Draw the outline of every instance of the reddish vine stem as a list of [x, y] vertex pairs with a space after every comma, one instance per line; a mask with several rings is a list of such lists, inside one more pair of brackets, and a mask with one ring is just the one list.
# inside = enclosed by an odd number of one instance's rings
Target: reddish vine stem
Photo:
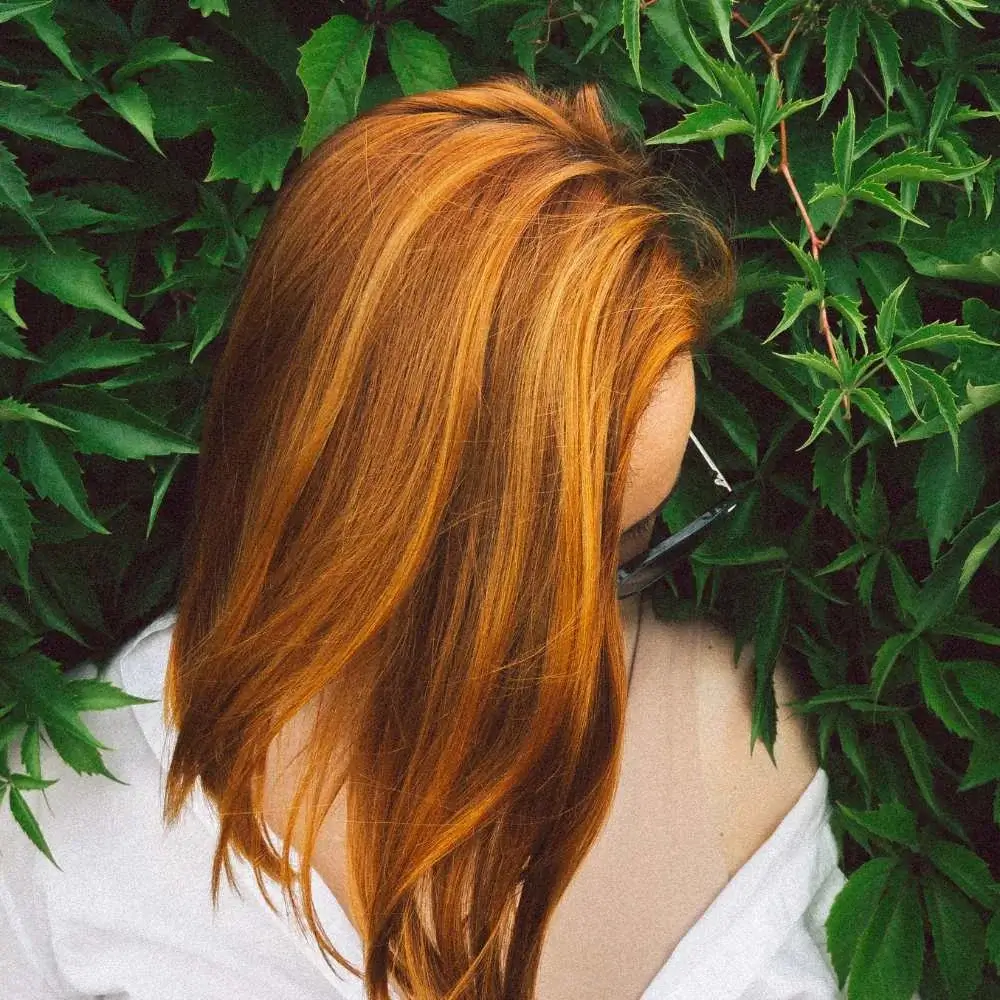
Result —
[[[820, 252], [829, 241], [832, 229], [824, 239], [819, 237], [793, 177], [789, 162], [786, 120], [779, 121], [780, 159], [777, 168], [769, 167], [772, 172], [780, 172], [785, 179], [810, 237], [810, 248], [814, 260], [818, 260]], [[771, 74], [780, 82], [779, 63], [787, 54], [802, 18], [797, 16], [780, 50], [775, 50], [759, 32], [753, 31], [752, 35], [760, 45], [768, 58]], [[824, 297], [819, 303], [819, 325], [824, 336], [829, 356], [839, 370], [839, 362], [835, 351], [832, 333]], [[735, 9], [731, 18], [749, 29], [751, 23]], [[843, 402], [846, 417], [850, 420], [850, 403], [846, 393]], [[778, 107], [784, 102], [779, 94]]]

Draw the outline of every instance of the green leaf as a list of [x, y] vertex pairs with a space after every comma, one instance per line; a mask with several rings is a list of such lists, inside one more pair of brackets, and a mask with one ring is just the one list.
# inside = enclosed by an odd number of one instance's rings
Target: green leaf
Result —
[[847, 113], [836, 130], [833, 141], [833, 159], [835, 171], [838, 181], [845, 191], [849, 190], [851, 185], [852, 167], [854, 159], [855, 131], [855, 114], [852, 94], [848, 90], [848, 104]]
[[959, 588], [964, 589], [978, 570], [985, 558], [1000, 539], [1000, 517], [997, 522], [984, 537], [975, 544], [964, 561], [959, 580]]
[[810, 284], [822, 292], [825, 292], [825, 275], [822, 265], [812, 255], [805, 252], [796, 244], [786, 239], [777, 227], [771, 222], [771, 226], [799, 264]]
[[68, 148], [86, 150], [124, 160], [120, 154], [90, 138], [76, 121], [63, 110], [33, 91], [0, 88], [0, 127], [27, 138], [40, 139]]
[[859, 409], [872, 419], [884, 425], [888, 431], [895, 446], [896, 440], [892, 418], [881, 397], [873, 390], [869, 388], [857, 388], [851, 390], [850, 396]]
[[913, 812], [901, 802], [894, 800], [887, 803], [882, 803], [877, 810], [860, 811], [852, 809], [842, 803], [837, 802], [837, 808], [850, 819], [875, 835], [909, 847], [914, 850], [918, 849], [916, 818]]
[[117, 303], [105, 285], [102, 269], [96, 264], [97, 256], [84, 249], [67, 237], [53, 237], [53, 252], [36, 245], [23, 250], [24, 267], [19, 276], [41, 291], [77, 308], [97, 310], [120, 320], [133, 328], [144, 329], [143, 324], [133, 317]]
[[10, 809], [13, 817], [23, 831], [37, 848], [55, 865], [55, 861], [38, 823], [22, 794], [14, 785], [9, 785], [9, 792]]
[[776, 356], [792, 361], [835, 381], [838, 386], [842, 384], [841, 372], [828, 357], [814, 350], [795, 354], [786, 354], [775, 352]]
[[708, 8], [724, 47], [730, 59], [735, 63], [737, 56], [731, 38], [732, 0], [708, 0]]
[[22, 383], [22, 388], [56, 380], [70, 372], [95, 370], [128, 365], [161, 353], [160, 347], [134, 338], [118, 338], [109, 333], [93, 339], [86, 330], [70, 327], [60, 333], [42, 347], [40, 354], [41, 364], [29, 370]]
[[957, 790], [963, 792], [990, 782], [1000, 779], [1000, 731], [984, 729], [977, 737], [973, 744], [968, 764]]
[[926, 142], [928, 149], [932, 148], [955, 103], [959, 80], [959, 73], [952, 68], [942, 73], [940, 78], [933, 90], [934, 99], [927, 131]]
[[698, 140], [709, 139], [732, 134], [753, 134], [753, 126], [742, 116], [737, 108], [727, 102], [713, 101], [690, 112], [677, 124], [646, 139], [646, 145], [653, 145], [665, 143], [683, 143]]
[[766, 0], [760, 13], [738, 37], [745, 38], [759, 31], [777, 17], [796, 9], [799, 5], [798, 0]]
[[53, 4], [46, 3], [45, 5], [32, 5], [32, 9], [23, 14], [23, 18], [31, 27], [39, 39], [62, 64], [76, 81], [82, 81], [82, 75], [71, 57], [62, 27], [53, 20]]
[[980, 336], [969, 326], [957, 324], [953, 321], [928, 323], [911, 332], [897, 342], [893, 349], [893, 353], [898, 354], [912, 350], [933, 348], [948, 343], [973, 343], [991, 347], [1000, 347], [1000, 341], [991, 340]]
[[102, 87], [98, 88], [97, 92], [105, 102], [138, 131], [150, 146], [163, 157], [167, 156], [157, 143], [153, 129], [154, 114], [148, 97], [139, 85], [134, 81], [129, 81], [116, 91], [108, 91]]
[[783, 314], [779, 323], [762, 342], [766, 344], [772, 340], [780, 333], [792, 325], [807, 307], [816, 303], [822, 298], [821, 294], [817, 289], [809, 288], [801, 282], [792, 280], [785, 292], [783, 302]]
[[907, 148], [879, 159], [859, 178], [858, 184], [867, 183], [881, 185], [891, 182], [903, 180], [933, 181], [954, 180], [970, 175], [981, 169], [983, 164], [975, 167], [957, 167], [946, 163], [938, 155], [913, 148]]
[[192, 52], [165, 36], [154, 36], [140, 39], [129, 53], [128, 58], [112, 75], [111, 80], [116, 87], [123, 81], [148, 69], [166, 62], [185, 61], [212, 62], [209, 57]]
[[407, 19], [388, 23], [385, 30], [388, 58], [394, 74], [404, 94], [409, 95], [431, 90], [448, 89], [456, 86], [457, 82], [451, 69], [449, 51], [434, 35], [417, 27]]
[[974, 997], [982, 982], [985, 958], [985, 927], [974, 906], [943, 879], [932, 873], [923, 878], [922, 885], [925, 904], [931, 927], [936, 957], [950, 998], [957, 1000], [969, 1000]]
[[774, 575], [768, 590], [761, 590], [754, 628], [754, 655], [755, 679], [750, 738], [751, 751], [758, 738], [763, 740], [770, 756], [774, 762], [773, 745], [776, 735], [777, 722], [773, 683], [773, 671], [785, 639], [788, 622], [788, 596], [787, 577], [784, 571]]
[[188, 0], [189, 8], [200, 11], [203, 17], [207, 17], [213, 13], [217, 13], [227, 17], [229, 16], [228, 0]]
[[0, 7], [0, 23], [3, 23], [34, 9], [51, 4], [54, 0], [23, 0], [23, 2], [17, 2], [17, 0], [6, 0]]
[[881, 901], [885, 896], [889, 877], [897, 868], [897, 860], [886, 857], [875, 857], [863, 864], [851, 874], [834, 899], [824, 925], [827, 933], [827, 945], [838, 980], [838, 987], [842, 990], [846, 984], [848, 975], [853, 969], [859, 943], [872, 923]]
[[981, 857], [962, 844], [935, 838], [926, 845], [923, 853], [937, 868], [971, 898], [987, 908], [993, 909], [1000, 898], [1000, 885], [994, 880], [986, 863]]
[[979, 716], [975, 708], [960, 691], [956, 689], [945, 667], [935, 659], [931, 650], [925, 643], [921, 643], [918, 652], [918, 677], [923, 697], [927, 706], [954, 735], [967, 739], [974, 739], [979, 731]]
[[979, 543], [996, 536], [1000, 519], [1000, 500], [987, 508], [967, 523], [954, 540], [948, 552], [938, 560], [931, 573], [924, 582], [918, 600], [916, 630], [923, 632], [937, 623], [953, 610], [960, 594], [968, 584], [970, 578], [964, 572], [969, 558]]
[[893, 93], [898, 86], [901, 63], [898, 41], [899, 37], [888, 19], [870, 8], [862, 8], [864, 24], [881, 72], [886, 106], [888, 105]]
[[909, 281], [908, 276], [890, 292], [883, 300], [878, 310], [876, 325], [876, 339], [881, 350], [888, 351], [894, 341], [899, 321], [899, 305], [900, 299]]
[[1000, 669], [983, 661], [952, 661], [947, 665], [955, 671], [962, 690], [971, 703], [978, 708], [989, 711], [995, 715], [1000, 715]]
[[109, 682], [92, 678], [80, 678], [67, 681], [66, 689], [78, 711], [93, 711], [113, 709], [131, 705], [155, 703], [157, 700], [146, 699], [129, 694]]
[[842, 389], [833, 387], [826, 392], [813, 422], [810, 434], [806, 440], [795, 451], [801, 451], [813, 442], [825, 428], [832, 418], [842, 398]]
[[640, 0], [622, 0], [622, 16], [621, 20], [624, 30], [624, 36], [626, 47], [638, 85], [642, 88], [640, 69], [640, 54], [641, 42], [640, 19]]
[[961, 828], [943, 808], [938, 801], [934, 789], [932, 761], [926, 740], [917, 728], [909, 714], [901, 713], [890, 717], [915, 780], [923, 798], [940, 822], [957, 835], [962, 833]]
[[238, 87], [229, 92], [227, 104], [212, 104], [209, 109], [212, 116], [211, 127], [215, 141], [209, 169], [204, 178], [206, 182], [230, 178], [243, 181], [255, 195], [268, 185], [276, 192], [280, 187], [287, 164], [296, 147], [300, 128], [284, 110], [279, 94], [274, 91], [251, 91]]
[[101, 756], [100, 749], [110, 749], [106, 747], [96, 747], [82, 739], [69, 729], [56, 722], [46, 720], [45, 725], [47, 736], [53, 747], [65, 763], [78, 774], [99, 774], [115, 781], [119, 781], [106, 767]]
[[164, 454], [196, 454], [199, 446], [184, 435], [179, 434], [122, 400], [97, 387], [66, 386], [49, 392], [39, 403], [76, 431], [72, 443], [74, 451], [89, 454], [101, 454], [124, 460]]
[[41, 778], [40, 748], [39, 731], [37, 722], [33, 722], [27, 725], [20, 747], [20, 752], [22, 763], [29, 775], [37, 778]]
[[885, 640], [876, 653], [873, 664], [871, 682], [873, 699], [878, 699], [895, 663], [904, 650], [908, 647], [915, 637], [915, 633], [905, 633], [892, 636]]
[[868, 181], [856, 183], [849, 193], [850, 198], [867, 202], [885, 209], [902, 218], [929, 229], [928, 224], [908, 210], [898, 198], [883, 185]]
[[860, 26], [860, 10], [857, 6], [835, 5], [830, 10], [825, 33], [825, 64], [826, 86], [820, 111], [821, 116], [839, 91], [855, 59]]
[[738, 62], [729, 63], [712, 59], [712, 69], [723, 91], [728, 94], [732, 104], [737, 107], [749, 123], [756, 123], [759, 119], [759, 97], [756, 79]]
[[852, 345], [856, 343], [853, 337], [855, 333], [867, 350], [866, 325], [866, 318], [860, 310], [861, 299], [842, 294], [828, 295], [825, 299], [826, 303], [834, 308], [849, 323], [852, 334]]
[[346, 14], [337, 14], [313, 31], [308, 39], [299, 49], [301, 59], [296, 72], [308, 96], [308, 114], [298, 143], [305, 156], [324, 138], [355, 117], [362, 88], [365, 80], [374, 34], [374, 25], [367, 25]]
[[82, 524], [94, 532], [106, 535], [111, 533], [94, 515], [87, 502], [87, 495], [73, 450], [64, 433], [26, 422], [15, 448], [21, 475], [32, 486], [39, 497], [51, 500], [69, 512]]
[[911, 1000], [921, 981], [925, 946], [922, 914], [915, 879], [904, 866], [898, 866], [891, 873], [885, 884], [885, 890], [874, 912], [861, 933], [850, 969], [852, 997], [877, 997], [881, 1000]]
[[34, 536], [33, 524], [38, 522], [28, 506], [29, 497], [19, 481], [4, 465], [0, 463], [0, 546], [10, 557], [15, 566], [21, 583], [25, 590], [29, 590], [28, 573], [28, 557]]
[[958, 436], [959, 421], [957, 403], [955, 394], [945, 379], [931, 368], [911, 361], [902, 362], [909, 375], [920, 382], [926, 387], [934, 401], [951, 437], [955, 459], [956, 469], [960, 460], [960, 448]]
[[646, 18], [656, 33], [672, 50], [682, 64], [694, 71], [711, 89], [716, 95], [721, 95], [720, 86], [714, 75], [713, 66], [716, 61], [706, 51], [697, 37], [691, 25], [682, 0], [658, 0], [658, 2], [645, 8]]
[[18, 166], [12, 153], [0, 141], [0, 206], [10, 207], [22, 218], [51, 250], [51, 243], [41, 227], [31, 206], [32, 199], [25, 176]]
[[750, 190], [756, 190], [756, 183], [761, 173], [766, 166], [777, 139], [776, 134], [772, 131], [757, 127], [754, 138], [754, 151], [755, 157], [750, 179]]
[[951, 443], [943, 437], [932, 438], [925, 446], [915, 483], [917, 494], [917, 515], [927, 531], [932, 563], [936, 561], [941, 542], [950, 540], [959, 524], [974, 508], [986, 479], [986, 465], [979, 429], [975, 422], [968, 422], [959, 429], [960, 459], [958, 469], [953, 460]]

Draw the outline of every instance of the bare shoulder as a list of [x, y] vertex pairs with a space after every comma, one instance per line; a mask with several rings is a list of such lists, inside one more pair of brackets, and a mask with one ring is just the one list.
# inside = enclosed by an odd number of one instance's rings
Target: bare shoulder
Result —
[[666, 622], [657, 618], [649, 606], [643, 616], [643, 631], [650, 625], [657, 645], [664, 642], [690, 656], [695, 672], [695, 693], [699, 746], [706, 783], [715, 801], [720, 836], [725, 849], [730, 877], [760, 848], [799, 799], [819, 767], [813, 732], [807, 720], [786, 705], [802, 696], [802, 689], [786, 658], [780, 655], [773, 675], [777, 713], [774, 763], [759, 740], [750, 752], [750, 733], [754, 684], [753, 647], [744, 647], [738, 662], [734, 662], [734, 637], [710, 621]]

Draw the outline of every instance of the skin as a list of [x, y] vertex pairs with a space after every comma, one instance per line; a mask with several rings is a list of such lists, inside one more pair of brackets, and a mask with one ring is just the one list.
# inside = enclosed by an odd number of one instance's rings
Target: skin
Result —
[[[622, 524], [626, 526], [622, 534], [619, 551], [619, 562], [625, 562], [648, 548], [654, 527], [656, 510], [673, 487], [678, 477], [694, 415], [695, 401], [694, 367], [690, 354], [684, 351], [671, 362], [640, 421], [630, 461], [630, 478], [623, 501]], [[619, 600], [626, 656], [631, 679], [631, 662], [637, 635], [642, 593]]]

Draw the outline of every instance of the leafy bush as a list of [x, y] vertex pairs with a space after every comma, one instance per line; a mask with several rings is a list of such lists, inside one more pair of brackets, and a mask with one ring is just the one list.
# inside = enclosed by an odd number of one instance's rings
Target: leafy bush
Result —
[[[993, 877], [1000, 821], [1000, 616], [999, 351], [1000, 232], [994, 211], [1000, 83], [997, 0], [769, 0], [732, 6], [729, 0], [477, 0], [346, 2], [337, 14], [263, 0], [111, 3], [98, 0], [0, 2], [0, 234], [0, 542], [4, 591], [0, 603], [0, 791], [27, 836], [49, 853], [29, 800], [49, 783], [38, 766], [42, 738], [77, 772], [111, 775], [80, 713], [134, 702], [105, 681], [68, 676], [61, 668], [89, 659], [102, 667], [121, 642], [172, 602], [206, 386], [251, 244], [291, 162], [361, 110], [393, 97], [518, 69], [546, 84], [600, 80], [612, 115], [669, 162], [692, 165], [735, 202], [741, 266], [738, 295], [701, 364], [697, 432], [745, 496], [737, 516], [658, 592], [660, 614], [721, 614], [755, 650], [756, 688], [751, 738], [773, 748], [776, 714], [771, 678], [779, 647], [798, 663], [808, 695], [797, 704], [817, 719], [821, 762], [831, 776], [834, 829], [849, 878], [826, 924], [834, 966], [851, 999], [1000, 997], [1000, 888]], [[666, 518], [675, 527], [706, 500], [693, 475], [674, 496]]]

